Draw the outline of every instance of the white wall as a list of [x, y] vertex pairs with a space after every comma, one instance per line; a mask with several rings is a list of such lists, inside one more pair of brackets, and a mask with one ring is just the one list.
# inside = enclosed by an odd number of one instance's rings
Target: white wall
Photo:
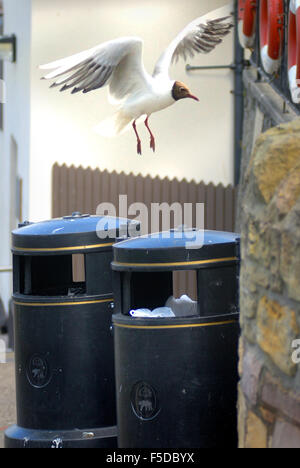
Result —
[[[31, 0], [4, 0], [4, 34], [16, 33], [17, 37], [17, 64], [5, 63], [4, 72], [4, 77], [6, 85], [6, 103], [4, 107], [4, 130], [0, 142], [0, 185], [1, 189], [0, 204], [0, 266], [11, 265], [10, 240], [11, 220], [15, 206], [11, 206], [11, 196], [11, 163], [12, 139], [14, 139], [18, 148], [18, 157], [16, 170], [18, 175], [22, 176], [24, 182], [23, 207], [24, 218], [28, 216], [29, 208], [29, 166], [30, 144], [30, 44], [31, 22]], [[0, 295], [6, 304], [11, 294], [11, 274], [0, 274]]]
[[[136, 140], [133, 131], [112, 139], [106, 139], [92, 132], [93, 126], [113, 112], [113, 108], [107, 103], [106, 90], [99, 90], [91, 93], [72, 95], [48, 88], [48, 83], [40, 80], [41, 74], [38, 65], [78, 52], [110, 39], [125, 35], [136, 35], [144, 38], [144, 62], [148, 71], [152, 72], [154, 65], [162, 50], [187, 23], [206, 12], [226, 4], [226, 0], [56, 0], [32, 0], [33, 10], [32, 24], [31, 83], [32, 106], [31, 121], [31, 149], [30, 172], [32, 182], [30, 186], [30, 219], [36, 221], [49, 217], [51, 212], [51, 168], [54, 162], [95, 167], [104, 169], [146, 174], [192, 179], [200, 181], [229, 184], [233, 182], [233, 95], [229, 93], [233, 88], [233, 73], [229, 71], [194, 72], [187, 76], [183, 61], [172, 68], [172, 77], [187, 83], [200, 100], [200, 104], [190, 100], [180, 102], [162, 112], [153, 115], [150, 121], [152, 129], [156, 136], [157, 150], [155, 156], [150, 149], [148, 133], [142, 126], [139, 130], [143, 140], [143, 157], [136, 155]], [[231, 64], [233, 52], [233, 34], [215, 52], [208, 56], [200, 55], [189, 63], [198, 64]], [[18, 0], [19, 4], [27, 1]]]

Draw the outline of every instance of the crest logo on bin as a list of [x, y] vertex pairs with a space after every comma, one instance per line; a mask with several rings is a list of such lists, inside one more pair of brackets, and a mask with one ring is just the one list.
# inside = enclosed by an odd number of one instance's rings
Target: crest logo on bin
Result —
[[27, 367], [27, 375], [28, 379], [32, 386], [40, 388], [45, 386], [49, 383], [50, 379], [49, 365], [44, 357], [39, 355], [35, 355], [30, 358]]
[[159, 411], [158, 401], [156, 392], [151, 385], [145, 382], [137, 382], [134, 386], [132, 390], [131, 397], [131, 401], [133, 410], [137, 417], [143, 420], [149, 420], [154, 419], [158, 415]]

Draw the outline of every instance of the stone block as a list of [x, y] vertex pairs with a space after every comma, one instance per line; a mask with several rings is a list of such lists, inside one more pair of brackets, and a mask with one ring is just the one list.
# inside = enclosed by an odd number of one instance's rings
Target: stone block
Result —
[[291, 170], [287, 176], [283, 181], [280, 186], [276, 198], [276, 206], [280, 214], [285, 215], [289, 213], [295, 205], [300, 196], [300, 163]]
[[260, 413], [263, 419], [267, 424], [272, 425], [274, 424], [276, 417], [275, 413], [270, 411], [271, 410], [264, 408], [266, 407], [259, 407]]
[[250, 319], [244, 315], [241, 315], [240, 321], [241, 323], [242, 332], [243, 336], [247, 339], [249, 343], [254, 344], [256, 344], [257, 340], [257, 331], [256, 320], [254, 319]]
[[251, 319], [255, 318], [257, 310], [258, 305], [258, 301], [256, 296], [250, 293], [247, 289], [242, 287], [242, 285], [241, 284], [240, 295], [240, 303], [241, 313], [246, 317]]
[[246, 396], [253, 406], [255, 406], [257, 402], [258, 394], [259, 380], [263, 364], [262, 360], [258, 357], [256, 352], [253, 348], [248, 348], [244, 355], [242, 368], [241, 383], [241, 388]]
[[245, 344], [243, 339], [241, 338], [240, 337], [239, 343], [239, 347], [238, 351], [239, 355], [239, 360], [238, 367], [239, 375], [241, 376], [243, 372], [243, 364], [245, 352]]
[[254, 257], [252, 258], [258, 259], [260, 258], [261, 244], [262, 231], [261, 231], [259, 223], [256, 221], [250, 220], [248, 224], [248, 255]]
[[279, 381], [267, 373], [265, 376], [261, 396], [262, 402], [274, 409], [278, 412], [294, 421], [300, 425], [300, 395], [290, 390], [285, 389]]
[[286, 421], [278, 420], [276, 423], [274, 432], [272, 440], [272, 448], [286, 448], [293, 449], [300, 448], [300, 428], [293, 425]]
[[293, 376], [297, 369], [291, 358], [291, 344], [299, 335], [300, 331], [297, 323], [295, 311], [286, 306], [281, 305], [276, 301], [264, 296], [259, 302], [257, 318], [257, 341], [263, 351], [268, 354], [277, 367], [289, 376]]
[[238, 396], [238, 430], [239, 448], [245, 448], [245, 425], [246, 421], [247, 409], [246, 401], [239, 385]]
[[276, 127], [268, 131], [259, 138], [257, 142], [252, 163], [253, 172], [257, 186], [266, 204], [270, 202], [279, 186], [289, 173], [300, 161], [300, 119], [294, 120], [294, 122]]
[[282, 242], [280, 256], [280, 264], [281, 276], [287, 288], [287, 291], [290, 298], [300, 302], [300, 247], [298, 239], [297, 240], [292, 232], [283, 232], [282, 237]]
[[260, 449], [267, 448], [268, 442], [268, 433], [266, 425], [263, 422], [257, 415], [250, 411], [247, 416], [246, 429], [245, 444], [245, 448], [250, 449]]

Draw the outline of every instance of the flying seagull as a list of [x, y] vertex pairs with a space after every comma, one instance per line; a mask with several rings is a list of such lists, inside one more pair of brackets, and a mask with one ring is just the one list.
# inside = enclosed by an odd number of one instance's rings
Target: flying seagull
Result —
[[[143, 116], [145, 125], [150, 135], [150, 148], [155, 152], [155, 138], [149, 126], [149, 118], [152, 113], [165, 109], [181, 99], [189, 98], [199, 101], [184, 83], [172, 80], [169, 75], [169, 69], [172, 63], [182, 57], [186, 61], [188, 57], [193, 57], [195, 53], [211, 53], [230, 31], [233, 25], [231, 16], [224, 16], [224, 7], [192, 21], [182, 30], [162, 53], [156, 64], [152, 76], [145, 70], [142, 59], [143, 41], [138, 37], [123, 37], [103, 43], [93, 48], [39, 67], [46, 70], [55, 69], [41, 79], [55, 80], [50, 87], [60, 87], [60, 91], [65, 91], [72, 88], [72, 94], [79, 92], [87, 93], [108, 85], [110, 103], [118, 107], [116, 112], [95, 128], [103, 136], [114, 136], [126, 130], [132, 124], [137, 140], [137, 153], [142, 154], [141, 141], [136, 126], [137, 120]], [[226, 7], [231, 9], [231, 4]]]

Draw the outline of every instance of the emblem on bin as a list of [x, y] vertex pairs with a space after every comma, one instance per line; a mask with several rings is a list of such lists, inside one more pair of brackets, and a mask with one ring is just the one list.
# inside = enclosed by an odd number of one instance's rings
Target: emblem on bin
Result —
[[44, 357], [37, 355], [33, 355], [30, 359], [27, 366], [27, 376], [29, 381], [32, 386], [40, 388], [45, 386], [49, 383], [50, 379], [49, 365]]
[[158, 401], [156, 392], [151, 385], [145, 382], [139, 382], [134, 385], [132, 390], [131, 399], [132, 407], [135, 414], [138, 418], [145, 420], [149, 420], [153, 419], [157, 416], [159, 412]]

